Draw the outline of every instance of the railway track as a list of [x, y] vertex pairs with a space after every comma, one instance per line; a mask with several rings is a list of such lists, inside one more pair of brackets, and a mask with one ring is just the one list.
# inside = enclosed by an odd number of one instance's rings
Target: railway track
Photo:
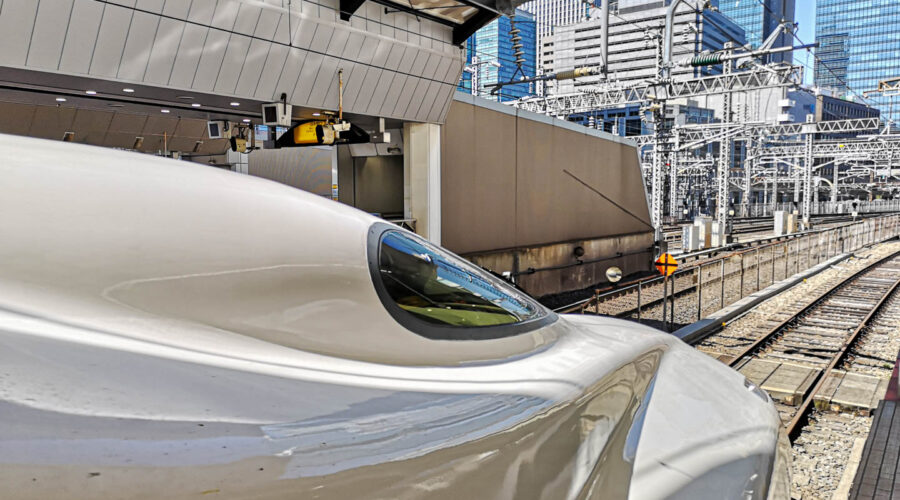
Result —
[[757, 325], [756, 329], [736, 335], [715, 335], [702, 342], [702, 348], [743, 373], [752, 383], [766, 390], [775, 402], [794, 447], [794, 495], [799, 498], [831, 498], [832, 492], [845, 493], [854, 471], [846, 467], [852, 450], [862, 445], [871, 422], [870, 414], [884, 394], [900, 345], [900, 253], [895, 245], [891, 253], [847, 277], [823, 281], [816, 292], [786, 307], [787, 311]]

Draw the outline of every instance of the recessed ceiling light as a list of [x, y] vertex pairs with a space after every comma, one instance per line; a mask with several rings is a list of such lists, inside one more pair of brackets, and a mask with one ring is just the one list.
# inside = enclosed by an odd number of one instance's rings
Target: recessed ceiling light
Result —
[[321, 113], [315, 112], [311, 114], [313, 115], [311, 116], [319, 117], [317, 116], [321, 116]]
[[96, 95], [97, 93], [96, 91], [92, 90], [86, 90], [86, 92], [85, 93], [89, 95]]
[[130, 88], [124, 88], [123, 91], [127, 93], [133, 93], [135, 92], [134, 89]]
[[170, 113], [170, 110], [166, 109], [161, 109], [161, 112], [164, 113]]
[[240, 106], [240, 103], [238, 102], [232, 102], [231, 101], [230, 106], [235, 107]]
[[177, 99], [184, 100], [193, 100], [194, 98], [195, 97], [184, 95], [180, 95], [182, 96], [177, 96]]
[[66, 102], [66, 98], [61, 97], [57, 97], [56, 100], [58, 102]]
[[110, 107], [113, 107], [120, 108], [124, 107], [124, 104], [112, 103], [111, 103], [106, 104]]
[[201, 104], [199, 103], [192, 103], [191, 106], [194, 107], [201, 107]]
[[249, 123], [252, 121], [249, 119], [243, 119], [243, 122], [245, 123]]

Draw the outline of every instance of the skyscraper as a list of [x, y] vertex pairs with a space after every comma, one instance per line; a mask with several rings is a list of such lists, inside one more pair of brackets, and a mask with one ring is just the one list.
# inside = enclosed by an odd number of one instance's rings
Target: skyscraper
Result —
[[[513, 100], [533, 94], [533, 84], [525, 83], [505, 86], [495, 95], [491, 95], [491, 85], [535, 76], [536, 62], [536, 31], [534, 15], [518, 8], [513, 19], [503, 15], [479, 30], [466, 42], [467, 56], [467, 66], [460, 81], [459, 89], [466, 92], [471, 92], [473, 78], [477, 83], [477, 88], [474, 94], [502, 101]], [[516, 60], [514, 43], [511, 32], [514, 24], [519, 33], [523, 63], [520, 70]]]
[[[815, 82], [817, 86], [835, 89], [847, 99], [858, 99], [863, 91], [876, 88], [879, 81], [894, 77], [900, 77], [900, 2], [892, 0], [818, 0], [816, 11], [816, 41], [820, 44], [816, 52], [818, 58], [815, 65]], [[871, 104], [879, 108], [885, 117], [890, 114], [890, 98], [880, 96], [872, 98]], [[900, 111], [894, 109], [891, 117], [895, 120], [900, 119]]]
[[[537, 27], [537, 38], [539, 47], [543, 38], [553, 33], [553, 28], [577, 23], [587, 18], [589, 13], [590, 5], [583, 0], [531, 0], [521, 5], [522, 9], [534, 14]], [[600, 6], [600, 0], [593, 0], [596, 5]], [[615, 4], [617, 0], [611, 0], [611, 4]]]
[[[794, 0], [719, 0], [718, 5], [719, 11], [729, 17], [745, 31], [748, 44], [756, 48], [778, 27], [782, 20], [794, 22], [795, 4]], [[776, 42], [775, 46], [781, 46], [793, 44], [792, 36], [783, 33]], [[790, 53], [770, 55], [770, 61], [791, 60]]]
[[[607, 81], [628, 84], [647, 80], [657, 76], [657, 49], [652, 37], [663, 33], [667, 8], [664, 2], [653, 0], [625, 0], [618, 2], [619, 10], [609, 20]], [[722, 49], [725, 43], [731, 41], [741, 45], [745, 44], [745, 33], [739, 26], [721, 13], [710, 11], [699, 13], [683, 2], [677, 10], [673, 25], [673, 60], [696, 56], [705, 51], [715, 52]], [[592, 19], [556, 29], [554, 34], [546, 38], [541, 49], [543, 72], [557, 72], [582, 67], [599, 67], [602, 63], [602, 20]], [[600, 75], [547, 83], [547, 94], [565, 94], [596, 85], [605, 78]], [[720, 66], [677, 67], [672, 70], [672, 76], [677, 79], [693, 78], [722, 72]]]

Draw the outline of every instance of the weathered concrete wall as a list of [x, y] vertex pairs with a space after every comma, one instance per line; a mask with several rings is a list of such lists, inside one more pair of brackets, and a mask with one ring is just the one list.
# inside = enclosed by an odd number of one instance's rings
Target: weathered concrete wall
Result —
[[[652, 258], [653, 232], [636, 150], [632, 144], [616, 136], [458, 93], [450, 109], [442, 138], [442, 245], [497, 272], [513, 271], [524, 289], [537, 296], [587, 288], [605, 280], [605, 270], [614, 264], [628, 274], [649, 269]], [[579, 266], [573, 251], [579, 245], [585, 250]]]

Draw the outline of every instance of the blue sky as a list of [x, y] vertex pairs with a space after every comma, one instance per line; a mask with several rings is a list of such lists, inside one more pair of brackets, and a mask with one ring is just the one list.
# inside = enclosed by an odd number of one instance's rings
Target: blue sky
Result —
[[[815, 43], [815, 14], [816, 0], [796, 0], [795, 11], [795, 20], [798, 24], [798, 37], [805, 43]], [[806, 51], [799, 51], [795, 53], [795, 60], [798, 64], [807, 62], [807, 57], [810, 66], [814, 66], [814, 60], [811, 55], [807, 55]], [[807, 68], [804, 71], [804, 81], [811, 84], [813, 79], [812, 70]]]

